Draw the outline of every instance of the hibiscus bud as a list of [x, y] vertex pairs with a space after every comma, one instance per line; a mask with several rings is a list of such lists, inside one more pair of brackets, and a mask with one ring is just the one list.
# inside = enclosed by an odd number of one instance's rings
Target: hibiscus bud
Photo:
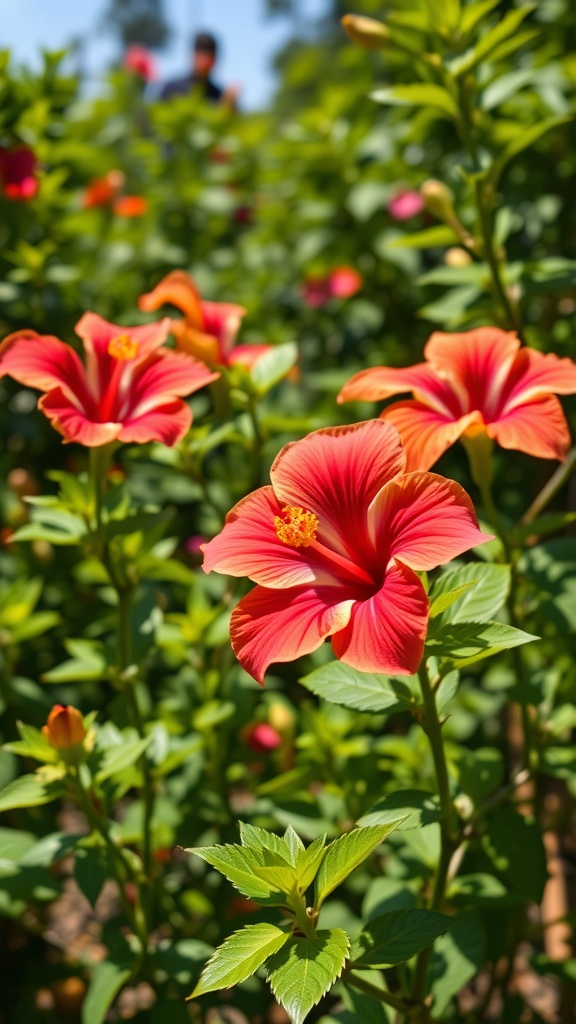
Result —
[[265, 722], [247, 727], [244, 738], [248, 745], [256, 752], [262, 754], [267, 754], [276, 749], [282, 744], [282, 737], [272, 726]]
[[51, 987], [56, 1009], [65, 1016], [76, 1016], [80, 1011], [86, 992], [86, 983], [80, 978], [76, 976], [71, 977], [54, 982]]
[[459, 268], [472, 264], [472, 258], [466, 250], [458, 247], [452, 247], [446, 251], [444, 258], [444, 262], [448, 267]]
[[268, 721], [271, 727], [283, 736], [289, 735], [293, 732], [295, 717], [294, 713], [288, 705], [280, 701], [276, 701], [268, 707]]
[[453, 207], [453, 195], [450, 189], [440, 181], [433, 179], [429, 179], [421, 186], [420, 191], [426, 210], [439, 220], [449, 223], [455, 218], [455, 213]]
[[386, 48], [390, 40], [390, 34], [388, 28], [382, 23], [375, 19], [361, 15], [347, 14], [341, 19], [341, 23], [349, 38], [354, 42], [367, 49], [374, 50]]
[[49, 714], [47, 724], [42, 727], [42, 731], [51, 745], [60, 751], [66, 751], [81, 744], [84, 740], [87, 734], [80, 711], [71, 706], [55, 705]]

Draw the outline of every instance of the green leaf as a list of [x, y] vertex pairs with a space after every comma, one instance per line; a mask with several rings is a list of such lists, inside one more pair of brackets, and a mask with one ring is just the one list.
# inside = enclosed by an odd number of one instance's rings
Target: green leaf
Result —
[[492, 165], [489, 172], [489, 180], [492, 187], [495, 189], [506, 166], [511, 160], [537, 141], [545, 134], [555, 128], [571, 122], [576, 114], [560, 115], [546, 118], [529, 127], [523, 126], [517, 137], [508, 144]]
[[90, 903], [93, 908], [107, 879], [111, 875], [105, 851], [102, 846], [98, 844], [85, 848], [81, 848], [76, 851], [74, 869], [74, 878], [78, 886]]
[[82, 1024], [103, 1024], [108, 1011], [118, 993], [130, 977], [132, 972], [129, 967], [107, 960], [96, 965], [93, 971], [87, 994], [82, 1006]]
[[443, 622], [488, 622], [500, 611], [508, 596], [510, 588], [511, 571], [509, 566], [478, 562], [459, 566], [441, 575], [432, 586], [430, 594], [431, 602], [431, 615], [436, 616], [443, 612]]
[[72, 657], [54, 668], [44, 673], [41, 677], [43, 682], [52, 683], [62, 683], [95, 680], [102, 679], [108, 669], [101, 642], [82, 639], [70, 639], [65, 642], [65, 647]]
[[296, 363], [298, 358], [298, 349], [295, 343], [289, 342], [278, 346], [258, 358], [250, 369], [250, 378], [257, 392], [262, 395], [267, 393], [272, 387], [286, 376]]
[[417, 702], [407, 683], [407, 679], [397, 678], [360, 671], [349, 666], [340, 661], [335, 661], [319, 667], [299, 681], [313, 693], [332, 703], [363, 711], [388, 711], [405, 710], [415, 706]]
[[439, 821], [440, 812], [439, 801], [437, 796], [427, 791], [415, 790], [400, 790], [389, 794], [376, 803], [358, 822], [358, 826], [365, 827], [391, 823], [400, 819], [398, 826], [399, 831], [416, 828]]
[[456, 118], [458, 114], [458, 109], [454, 99], [448, 91], [440, 86], [427, 83], [428, 84], [416, 84], [400, 85], [376, 90], [370, 94], [372, 99], [379, 103], [390, 105], [430, 107], [443, 113], [451, 118]]
[[529, 537], [534, 536], [538, 536], [562, 530], [576, 521], [576, 512], [567, 512], [552, 514], [534, 520], [530, 523], [515, 527], [510, 538], [514, 544], [520, 544]]
[[482, 872], [458, 876], [449, 884], [449, 897], [455, 901], [486, 905], [500, 903], [508, 897], [508, 890], [504, 884], [493, 875]]
[[504, 777], [504, 766], [502, 754], [496, 748], [486, 747], [473, 750], [462, 750], [461, 756], [457, 762], [458, 779], [460, 788], [477, 806], [503, 783]]
[[537, 823], [520, 815], [512, 806], [506, 806], [493, 812], [486, 822], [486, 831], [483, 841], [484, 848], [498, 873], [503, 876], [511, 891], [523, 899], [540, 903], [547, 878], [546, 855], [541, 832]]
[[20, 777], [13, 781], [0, 792], [0, 811], [4, 811], [28, 807], [40, 806], [51, 802], [61, 796], [64, 791], [63, 785], [59, 782], [46, 782], [37, 774], [29, 774]]
[[195, 988], [189, 998], [195, 998], [208, 992], [230, 987], [244, 981], [257, 971], [271, 955], [279, 951], [290, 938], [290, 934], [267, 922], [248, 926], [230, 935], [221, 946], [217, 948], [204, 970]]
[[207, 848], [192, 848], [187, 851], [200, 857], [221, 873], [244, 895], [266, 905], [283, 905], [286, 898], [284, 892], [280, 890], [273, 884], [258, 877], [257, 871], [260, 866], [251, 851], [239, 846], [229, 844]]
[[15, 753], [21, 756], [27, 756], [46, 763], [55, 763], [58, 759], [58, 754], [41, 730], [22, 722], [18, 722], [17, 727], [21, 739], [4, 745], [4, 749], [10, 752]]
[[122, 772], [133, 764], [142, 756], [152, 740], [153, 737], [151, 733], [149, 736], [115, 745], [109, 748], [105, 752], [94, 780], [99, 784], [116, 774]]
[[298, 860], [297, 867], [298, 890], [300, 894], [303, 894], [311, 884], [316, 876], [323, 858], [326, 842], [326, 834], [314, 840], [311, 844], [301, 855]]
[[[504, 650], [510, 649], [540, 639], [535, 636], [505, 624], [492, 622], [447, 622], [435, 628], [433, 634], [427, 638], [426, 645], [429, 654], [451, 662], [456, 667], [471, 664]], [[436, 619], [432, 623], [440, 621]]]
[[84, 838], [84, 834], [77, 834], [61, 832], [56, 832], [44, 836], [39, 840], [26, 852], [21, 861], [21, 866], [34, 867], [49, 867], [70, 853], [75, 847], [78, 842]]
[[493, 109], [530, 83], [534, 81], [535, 74], [533, 69], [520, 69], [498, 77], [487, 86], [482, 95], [482, 108], [487, 111]]
[[431, 944], [439, 936], [445, 933], [450, 927], [451, 919], [445, 915], [426, 910], [409, 909], [395, 911], [382, 915], [371, 920], [353, 944], [351, 956], [355, 966], [378, 968], [385, 967], [405, 962]]
[[478, 42], [471, 52], [452, 62], [451, 72], [459, 77], [467, 74], [483, 60], [489, 57], [499, 44], [515, 34], [522, 21], [535, 9], [537, 4], [533, 3], [508, 12], [493, 28], [483, 34]]
[[326, 849], [325, 855], [316, 879], [315, 892], [315, 904], [318, 909], [327, 896], [336, 888], [382, 843], [401, 822], [401, 817], [397, 816], [396, 820], [382, 824], [366, 827], [357, 828], [333, 841]]
[[475, 911], [467, 911], [454, 918], [449, 932], [438, 939], [433, 950], [429, 972], [430, 990], [433, 996], [432, 1018], [443, 1020], [452, 999], [477, 972], [484, 959], [484, 933], [481, 919]]
[[302, 1024], [309, 1012], [341, 975], [348, 954], [349, 938], [342, 929], [331, 929], [317, 932], [314, 938], [291, 938], [269, 962], [267, 976], [275, 998], [284, 1008], [293, 1024]]
[[465, 35], [472, 31], [483, 17], [500, 4], [500, 0], [477, 0], [465, 8], [462, 14], [460, 25], [460, 32]]
[[398, 237], [388, 243], [387, 247], [394, 248], [416, 248], [420, 249], [440, 247], [448, 247], [457, 244], [459, 240], [455, 232], [450, 228], [444, 225], [436, 225], [410, 235], [409, 234]]

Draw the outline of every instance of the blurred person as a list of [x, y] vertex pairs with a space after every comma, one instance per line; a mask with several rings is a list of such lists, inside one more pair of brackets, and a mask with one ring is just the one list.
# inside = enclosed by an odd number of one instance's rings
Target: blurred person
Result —
[[166, 100], [178, 95], [186, 95], [196, 89], [205, 101], [212, 103], [226, 103], [234, 108], [238, 92], [236, 87], [224, 89], [212, 79], [211, 73], [216, 63], [218, 52], [218, 45], [214, 36], [207, 32], [198, 32], [193, 40], [192, 63], [192, 70], [188, 75], [168, 81], [161, 90], [160, 99]]

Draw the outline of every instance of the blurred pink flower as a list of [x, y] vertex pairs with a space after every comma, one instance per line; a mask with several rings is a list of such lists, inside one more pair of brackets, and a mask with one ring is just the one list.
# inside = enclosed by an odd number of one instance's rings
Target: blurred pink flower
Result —
[[144, 47], [137, 44], [133, 44], [127, 48], [123, 61], [123, 66], [141, 77], [145, 82], [154, 81], [157, 77], [156, 68], [154, 59], [149, 51]]
[[200, 534], [196, 534], [189, 537], [185, 542], [185, 548], [188, 554], [195, 556], [201, 555], [201, 547], [206, 541], [206, 537]]
[[388, 211], [390, 215], [394, 220], [401, 221], [407, 220], [422, 212], [424, 205], [423, 200], [419, 192], [412, 190], [407, 190], [398, 193], [391, 199], [388, 205]]
[[38, 182], [35, 176], [37, 160], [33, 151], [27, 147], [20, 147], [12, 150], [0, 149], [0, 181], [7, 198], [19, 200], [28, 200], [34, 197], [38, 190]]
[[272, 726], [265, 722], [248, 726], [244, 734], [245, 742], [256, 752], [262, 754], [267, 754], [282, 745], [282, 737]]
[[351, 297], [359, 291], [363, 283], [363, 277], [352, 267], [343, 265], [335, 268], [327, 274], [310, 276], [303, 282], [302, 293], [304, 300], [310, 308], [320, 308], [332, 298], [342, 299]]

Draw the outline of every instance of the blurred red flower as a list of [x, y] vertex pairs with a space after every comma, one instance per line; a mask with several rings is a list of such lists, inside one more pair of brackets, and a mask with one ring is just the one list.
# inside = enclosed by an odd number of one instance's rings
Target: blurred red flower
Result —
[[114, 211], [118, 216], [122, 216], [128, 218], [136, 218], [145, 214], [149, 207], [148, 200], [144, 197], [133, 195], [128, 196], [122, 196], [117, 199], [114, 204]]
[[124, 183], [124, 174], [119, 170], [115, 169], [110, 171], [103, 177], [98, 177], [91, 180], [88, 185], [84, 193], [83, 200], [83, 207], [88, 208], [101, 206], [112, 205]]
[[0, 149], [0, 182], [7, 198], [18, 200], [28, 200], [34, 197], [38, 190], [38, 181], [35, 175], [37, 164], [37, 159], [33, 151], [27, 147], [20, 147], [12, 150]]
[[237, 304], [210, 302], [202, 300], [193, 280], [184, 270], [171, 271], [151, 292], [140, 296], [139, 307], [146, 312], [155, 311], [165, 304], [175, 305], [184, 314], [183, 319], [171, 320], [171, 329], [176, 338], [178, 347], [211, 365], [231, 366], [241, 365], [249, 369], [259, 357], [271, 350], [273, 346], [262, 344], [236, 345], [236, 339], [245, 309]]
[[326, 304], [331, 298], [349, 298], [358, 292], [362, 286], [363, 279], [359, 272], [349, 266], [343, 265], [335, 268], [331, 271], [323, 275], [314, 275], [307, 278], [302, 285], [302, 294], [307, 305], [312, 308], [319, 308]]
[[282, 737], [271, 725], [265, 722], [261, 722], [247, 727], [244, 733], [244, 738], [247, 744], [256, 752], [262, 754], [267, 754], [282, 745]]
[[154, 59], [150, 52], [144, 47], [138, 44], [134, 44], [128, 47], [124, 55], [123, 64], [124, 68], [128, 69], [138, 75], [147, 82], [154, 81], [157, 77], [156, 67]]

